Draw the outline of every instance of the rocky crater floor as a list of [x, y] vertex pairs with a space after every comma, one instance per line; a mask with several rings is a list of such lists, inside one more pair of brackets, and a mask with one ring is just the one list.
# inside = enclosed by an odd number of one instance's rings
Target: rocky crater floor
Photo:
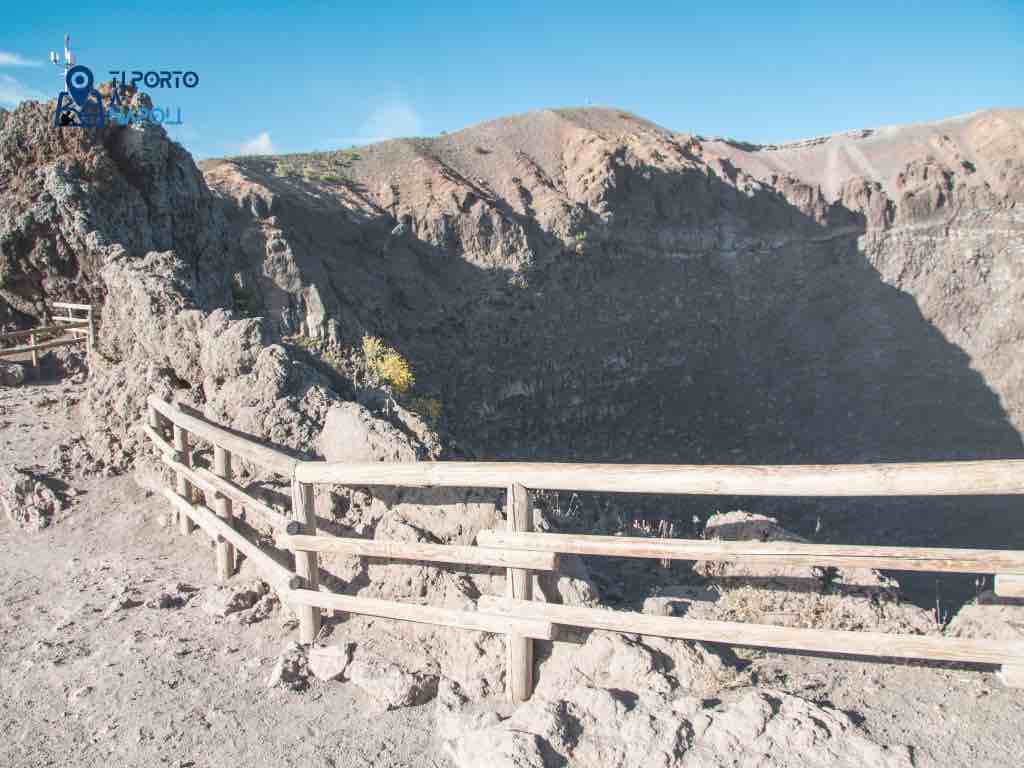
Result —
[[[53, 494], [25, 493], [8, 483], [0, 491], [14, 509], [46, 508], [45, 521], [21, 514], [0, 523], [0, 763], [12, 766], [78, 765], [85, 766], [538, 766], [1017, 766], [1024, 752], [1024, 696], [1001, 686], [990, 672], [942, 666], [894, 665], [759, 652], [597, 632], [538, 646], [538, 688], [531, 701], [514, 708], [502, 699], [503, 650], [500, 638], [357, 618], [327, 617], [323, 640], [311, 649], [296, 645], [295, 619], [245, 566], [227, 585], [216, 584], [212, 546], [199, 532], [181, 537], [165, 503], [130, 477], [74, 460], [77, 426], [67, 407], [84, 395], [84, 385], [52, 383], [0, 390], [0, 445], [6, 462]], [[860, 588], [845, 592], [768, 591], [749, 569], [693, 564], [690, 574], [670, 573], [664, 581], [706, 579], [706, 590], [660, 585], [648, 596], [623, 594], [621, 602], [642, 600], [643, 610], [890, 631], [940, 632], [924, 610], [885, 599], [899, 588], [874, 572], [841, 574], [840, 581]], [[952, 633], [1024, 638], [1024, 606], [997, 605], [987, 596], [964, 607], [945, 630]], [[717, 517], [708, 535], [778, 537], [791, 535], [763, 517], [737, 512]], [[397, 589], [415, 567], [377, 579], [378, 590]], [[613, 582], [600, 562], [591, 563], [588, 580]], [[784, 573], [780, 579], [813, 578], [813, 574]], [[564, 599], [587, 599], [582, 587]]]

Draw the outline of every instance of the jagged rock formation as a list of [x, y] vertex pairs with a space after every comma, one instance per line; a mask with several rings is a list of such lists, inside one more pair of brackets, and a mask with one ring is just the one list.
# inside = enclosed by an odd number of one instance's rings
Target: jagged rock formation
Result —
[[[1022, 112], [1002, 109], [926, 125], [863, 131], [781, 146], [757, 146], [675, 133], [615, 109], [552, 110], [498, 120], [441, 138], [387, 142], [358, 150], [288, 158], [240, 158], [204, 163], [203, 175], [160, 128], [112, 127], [99, 135], [51, 129], [44, 106], [28, 103], [0, 117], [0, 322], [22, 324], [41, 315], [44, 298], [106, 298], [101, 347], [105, 358], [85, 407], [92, 448], [113, 467], [131, 463], [138, 441], [134, 428], [144, 392], [179, 393], [214, 417], [304, 451], [315, 448], [331, 407], [354, 396], [346, 375], [281, 340], [296, 332], [344, 346], [368, 332], [382, 336], [413, 361], [419, 392], [439, 396], [446, 439], [471, 454], [636, 461], [827, 462], [1022, 456], [1022, 257]], [[990, 545], [1020, 540], [999, 503], [865, 505], [758, 502], [747, 508], [783, 517], [804, 536], [821, 516], [823, 534], [837, 539]], [[408, 417], [391, 424], [420, 458], [440, 455], [442, 443]], [[702, 500], [658, 502], [662, 514], [708, 513]], [[936, 524], [924, 535], [918, 522], [925, 511]]]
[[[345, 152], [282, 158], [241, 158], [203, 163], [209, 185], [233, 203], [232, 221], [245, 252], [246, 300], [281, 328], [352, 341], [366, 331], [381, 335], [412, 359], [421, 389], [441, 398], [448, 435], [475, 455], [623, 461], [761, 463], [927, 460], [1021, 456], [1024, 415], [1021, 301], [1024, 297], [1023, 112], [1000, 109], [931, 124], [855, 132], [782, 146], [757, 146], [675, 133], [615, 109], [551, 110], [497, 120], [440, 138], [393, 141]], [[847, 542], [894, 540], [922, 544], [949, 540], [981, 546], [1021, 541], [997, 503], [891, 502], [820, 504], [760, 501], [743, 505], [762, 513], [788, 515], [787, 524]], [[656, 502], [681, 517], [712, 512], [702, 500]]]
[[[317, 164], [343, 161], [309, 155], [307, 177], [275, 176], [276, 160], [251, 158], [203, 164], [211, 186], [234, 200], [250, 269], [247, 282], [271, 318], [286, 328], [326, 334], [331, 320], [345, 339], [377, 331], [412, 356], [423, 385], [440, 392], [453, 433], [488, 454], [528, 454], [635, 459], [865, 460], [993, 455], [1019, 449], [1024, 413], [1016, 342], [1020, 322], [1011, 310], [1020, 299], [1022, 114], [1005, 110], [927, 125], [843, 135], [785, 147], [749, 147], [672, 133], [628, 114], [605, 110], [557, 110], [503, 119], [437, 139], [398, 141], [361, 148], [335, 176], [317, 173]], [[387, 236], [396, 221], [407, 223], [406, 235]]]
[[[792, 767], [845, 766], [907, 767], [915, 764], [908, 749], [882, 747], [861, 733], [844, 713], [779, 691], [744, 689], [723, 693], [720, 660], [703, 648], [676, 641], [639, 640], [595, 631], [582, 648], [573, 648], [573, 662], [565, 668], [566, 674], [549, 676], [531, 700], [506, 717], [471, 706], [457, 684], [443, 680], [435, 707], [439, 738], [459, 768], [486, 764], [504, 768], [529, 768], [563, 764], [569, 768], [600, 765], [615, 768], [640, 765], [679, 768], [694, 766], [771, 765]], [[720, 691], [722, 699], [707, 696]]]

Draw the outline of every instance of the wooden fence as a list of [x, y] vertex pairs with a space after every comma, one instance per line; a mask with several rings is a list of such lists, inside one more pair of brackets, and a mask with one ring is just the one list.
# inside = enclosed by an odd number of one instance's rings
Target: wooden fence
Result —
[[[533, 639], [556, 640], [559, 625], [754, 647], [896, 659], [994, 664], [1007, 685], [1024, 688], [1024, 642], [793, 628], [747, 623], [708, 621], [546, 603], [532, 600], [533, 572], [558, 571], [560, 554], [681, 560], [746, 561], [781, 566], [826, 566], [994, 574], [996, 595], [1024, 598], [1024, 552], [1007, 550], [824, 545], [786, 542], [745, 542], [533, 533], [527, 489], [666, 494], [818, 496], [912, 496], [1024, 494], [1024, 460], [1010, 460], [829, 466], [690, 466], [497, 462], [343, 463], [302, 460], [150, 395], [148, 425], [144, 428], [176, 476], [176, 488], [164, 490], [185, 534], [196, 524], [217, 542], [217, 569], [222, 580], [233, 575], [236, 551], [244, 555], [299, 615], [301, 642], [310, 643], [318, 636], [323, 609], [507, 635], [508, 695], [514, 701], [526, 700], [533, 690]], [[506, 529], [481, 531], [475, 547], [317, 536], [312, 494], [316, 483], [358, 486], [466, 487], [503, 488], [507, 491]], [[506, 596], [481, 596], [474, 612], [329, 593], [318, 588], [319, 552], [338, 552], [369, 557], [505, 568], [508, 577]], [[292, 505], [289, 517], [260, 502], [230, 480], [233, 456], [290, 479]], [[234, 528], [233, 518], [236, 503], [274, 528], [277, 545], [294, 553], [294, 572]], [[214, 445], [213, 471], [194, 465], [189, 447], [192, 437]], [[208, 500], [200, 504], [195, 490]]]
[[60, 311], [54, 314], [52, 324], [31, 329], [0, 334], [0, 345], [11, 341], [16, 342], [16, 347], [0, 347], [0, 358], [18, 356], [29, 352], [31, 365], [38, 376], [39, 362], [38, 351], [81, 343], [86, 343], [87, 357], [90, 361], [95, 352], [96, 334], [96, 318], [91, 305], [54, 302], [51, 307]]

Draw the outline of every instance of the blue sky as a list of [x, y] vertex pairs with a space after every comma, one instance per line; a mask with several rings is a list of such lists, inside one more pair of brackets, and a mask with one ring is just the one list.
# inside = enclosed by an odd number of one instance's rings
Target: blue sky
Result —
[[627, 109], [674, 130], [768, 142], [815, 136], [853, 128], [930, 120], [995, 106], [1024, 106], [1024, 0], [945, 2], [811, 2], [613, 3], [567, 0], [451, 3], [407, 2], [266, 4], [256, 1], [219, 3], [163, 2], [144, 10], [82, 0], [76, 3], [8, 3], [0, 30], [0, 106], [9, 107], [20, 98], [56, 95], [63, 80], [46, 58], [69, 31], [78, 61], [105, 79], [109, 70], [193, 70], [201, 76], [198, 88], [150, 90], [156, 104], [181, 109], [184, 125], [170, 130], [199, 158], [263, 150], [290, 152], [343, 147], [398, 135], [433, 135], [499, 116], [548, 107], [600, 105]]

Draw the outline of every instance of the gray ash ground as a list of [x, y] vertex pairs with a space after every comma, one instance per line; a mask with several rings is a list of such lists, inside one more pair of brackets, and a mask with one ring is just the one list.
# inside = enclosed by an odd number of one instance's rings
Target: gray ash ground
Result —
[[[0, 520], [0, 764], [8, 766], [229, 766], [451, 766], [436, 735], [432, 703], [383, 713], [356, 685], [313, 680], [302, 692], [266, 687], [276, 658], [295, 634], [277, 612], [253, 623], [213, 616], [204, 606], [217, 589], [213, 550], [199, 532], [185, 538], [166, 522], [166, 503], [137, 486], [130, 476], [93, 473], [66, 479], [76, 493], [49, 527], [34, 533]], [[756, 686], [796, 694], [850, 714], [863, 733], [879, 744], [908, 747], [917, 766], [1019, 766], [1024, 758], [1024, 692], [1003, 689], [990, 672], [756, 652], [739, 654]], [[43, 468], [54, 445], [72, 436], [77, 421], [67, 403], [80, 396], [78, 386], [53, 384], [0, 390], [0, 448], [5, 463]], [[254, 577], [245, 567], [233, 582], [248, 583]], [[184, 595], [180, 601], [160, 599], [167, 595]]]

